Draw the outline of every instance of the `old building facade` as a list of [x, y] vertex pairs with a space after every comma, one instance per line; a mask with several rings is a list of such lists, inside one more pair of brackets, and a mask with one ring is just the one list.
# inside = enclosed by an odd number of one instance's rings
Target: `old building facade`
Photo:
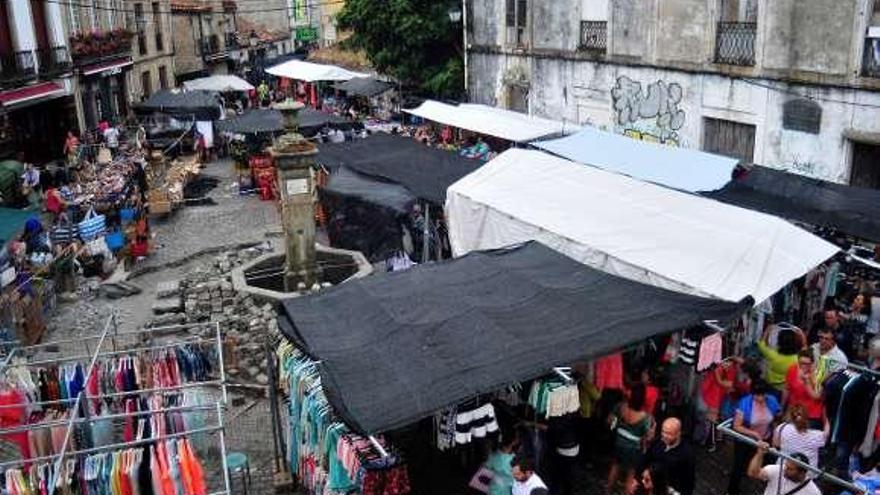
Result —
[[134, 31], [132, 50], [133, 67], [129, 80], [129, 94], [131, 103], [143, 101], [157, 91], [175, 86], [174, 47], [171, 36], [172, 30], [171, 4], [169, 0], [145, 1], [128, 1], [130, 24]]
[[206, 1], [190, 0], [171, 0], [175, 79], [178, 84], [190, 79], [229, 73], [232, 61], [231, 52], [238, 48], [236, 33], [237, 7], [234, 2], [223, 2], [222, 7]]
[[467, 83], [470, 100], [582, 124], [589, 124], [637, 138], [727, 154], [744, 160], [837, 182], [880, 188], [880, 0], [554, 0], [466, 0]]
[[30, 0], [0, 0], [0, 159], [23, 152], [26, 160], [41, 163], [60, 155], [62, 142], [59, 138], [69, 129], [77, 127], [74, 94], [75, 87], [64, 15], [61, 4]]

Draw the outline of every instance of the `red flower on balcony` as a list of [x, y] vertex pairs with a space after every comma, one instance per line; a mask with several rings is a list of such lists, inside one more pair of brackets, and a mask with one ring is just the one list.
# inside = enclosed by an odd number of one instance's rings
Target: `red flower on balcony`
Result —
[[124, 53], [131, 50], [131, 41], [134, 35], [133, 32], [124, 28], [119, 28], [109, 31], [102, 31], [80, 32], [70, 37], [71, 56], [75, 62], [79, 62], [88, 61], [92, 59], [105, 57]]

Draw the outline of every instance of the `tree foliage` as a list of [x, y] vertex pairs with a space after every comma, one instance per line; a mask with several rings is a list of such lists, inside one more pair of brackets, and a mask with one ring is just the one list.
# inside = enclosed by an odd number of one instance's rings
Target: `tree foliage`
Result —
[[460, 0], [348, 0], [337, 18], [341, 29], [352, 30], [352, 36], [345, 42], [354, 47], [363, 49], [372, 63], [378, 71], [396, 78], [405, 85], [418, 88], [423, 92], [436, 97], [460, 97], [463, 91], [463, 79], [461, 23], [451, 23], [448, 13], [450, 9], [460, 5]]

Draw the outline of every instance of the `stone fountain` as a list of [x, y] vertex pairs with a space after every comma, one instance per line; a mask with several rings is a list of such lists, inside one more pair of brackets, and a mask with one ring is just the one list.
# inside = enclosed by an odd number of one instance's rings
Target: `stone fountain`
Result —
[[318, 153], [317, 147], [298, 133], [298, 112], [305, 106], [301, 103], [289, 100], [273, 106], [283, 115], [285, 134], [277, 138], [269, 151], [274, 160], [277, 171], [277, 187], [280, 196], [282, 225], [284, 234], [284, 254], [275, 253], [263, 256], [233, 272], [232, 277], [236, 288], [250, 293], [259, 298], [276, 302], [282, 299], [315, 291], [330, 285], [335, 285], [353, 277], [364, 276], [372, 272], [372, 267], [360, 252], [330, 248], [316, 243], [315, 206], [317, 199], [315, 179], [315, 158]]

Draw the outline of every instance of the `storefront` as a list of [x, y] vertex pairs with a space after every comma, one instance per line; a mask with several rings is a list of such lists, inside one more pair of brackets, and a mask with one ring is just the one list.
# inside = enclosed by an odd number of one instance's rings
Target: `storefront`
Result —
[[27, 161], [39, 164], [45, 163], [63, 155], [63, 137], [69, 129], [76, 128], [74, 101], [69, 90], [61, 84], [54, 82], [45, 82], [0, 93], [0, 103], [5, 109], [7, 122], [5, 146], [9, 151], [12, 158], [19, 152], [23, 152]]
[[85, 129], [95, 129], [100, 121], [118, 123], [126, 118], [128, 111], [126, 78], [133, 64], [131, 57], [123, 57], [114, 60], [82, 67], [79, 80], [78, 96], [83, 115], [83, 122]]

